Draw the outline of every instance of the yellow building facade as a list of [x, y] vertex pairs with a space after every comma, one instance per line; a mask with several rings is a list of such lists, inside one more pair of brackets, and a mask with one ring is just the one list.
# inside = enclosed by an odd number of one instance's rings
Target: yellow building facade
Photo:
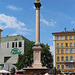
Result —
[[54, 58], [54, 68], [55, 66], [57, 70], [61, 70], [61, 72], [65, 73], [69, 73], [67, 72], [71, 73], [75, 73], [75, 32], [74, 28], [73, 31], [66, 31], [66, 27], [64, 31], [65, 32], [60, 32], [52, 33], [53, 35], [53, 44]]

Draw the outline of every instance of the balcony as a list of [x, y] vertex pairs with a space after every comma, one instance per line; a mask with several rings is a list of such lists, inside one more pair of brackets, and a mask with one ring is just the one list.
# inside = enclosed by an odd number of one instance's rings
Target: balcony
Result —
[[60, 71], [67, 73], [70, 72], [68, 73], [72, 72], [71, 73], [75, 72], [75, 71], [74, 67], [73, 69], [68, 68], [70, 69], [64, 69]]
[[56, 47], [56, 49], [61, 48], [75, 48], [75, 46], [66, 46], [68, 47], [64, 46], [62, 47], [60, 46], [58, 47]]
[[58, 61], [55, 63], [60, 64], [75, 64], [75, 60], [71, 61]]

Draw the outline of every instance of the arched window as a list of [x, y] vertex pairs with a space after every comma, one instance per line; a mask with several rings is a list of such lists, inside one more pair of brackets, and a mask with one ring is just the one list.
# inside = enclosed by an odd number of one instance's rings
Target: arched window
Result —
[[57, 49], [57, 54], [59, 54], [59, 49]]
[[66, 56], [66, 61], [68, 61], [68, 56]]
[[70, 56], [70, 61], [73, 61], [73, 56]]
[[62, 55], [61, 57], [61, 61], [64, 61], [64, 57]]
[[57, 57], [57, 61], [59, 61], [60, 60], [58, 55]]

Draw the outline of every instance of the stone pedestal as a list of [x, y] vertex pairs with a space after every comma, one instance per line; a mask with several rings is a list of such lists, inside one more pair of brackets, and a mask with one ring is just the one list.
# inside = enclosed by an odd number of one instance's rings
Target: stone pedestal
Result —
[[41, 50], [42, 50], [41, 46], [35, 46], [31, 49], [33, 49], [33, 66], [32, 64], [33, 68], [42, 68], [41, 57]]

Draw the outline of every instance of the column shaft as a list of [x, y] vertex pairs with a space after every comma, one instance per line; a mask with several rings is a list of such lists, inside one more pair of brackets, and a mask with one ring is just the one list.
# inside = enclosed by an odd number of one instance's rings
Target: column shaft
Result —
[[34, 44], [40, 44], [40, 8], [37, 9], [36, 7], [36, 43]]

